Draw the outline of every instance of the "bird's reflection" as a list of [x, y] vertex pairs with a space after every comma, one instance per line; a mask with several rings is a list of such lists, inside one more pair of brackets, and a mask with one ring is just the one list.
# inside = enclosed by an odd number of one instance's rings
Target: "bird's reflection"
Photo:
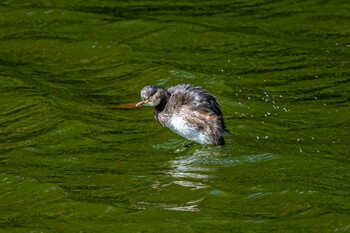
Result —
[[[154, 192], [153, 198], [149, 202], [145, 200], [139, 203], [139, 207], [145, 208], [158, 208], [175, 211], [198, 212], [202, 210], [203, 202], [207, 196], [221, 194], [220, 190], [217, 190], [218, 178], [221, 176], [220, 169], [227, 166], [232, 167], [249, 163], [255, 163], [269, 160], [276, 159], [277, 155], [270, 153], [260, 153], [247, 155], [241, 154], [234, 155], [231, 148], [203, 146], [204, 147], [190, 146], [182, 141], [172, 140], [162, 144], [154, 145], [155, 149], [167, 150], [171, 153], [178, 156], [166, 162], [163, 167], [162, 175], [151, 186]], [[158, 197], [155, 202], [154, 196]]]
[[199, 189], [208, 187], [208, 180], [213, 177], [212, 173], [216, 170], [213, 167], [205, 166], [206, 162], [213, 154], [210, 150], [202, 149], [197, 149], [194, 151], [190, 151], [185, 155], [177, 158], [173, 160], [169, 161], [170, 169], [165, 173], [176, 179], [172, 183], [193, 189]]
[[[166, 168], [163, 172], [164, 176], [153, 183], [152, 188], [154, 191], [153, 197], [158, 196], [161, 201], [147, 201], [146, 199], [138, 203], [138, 208], [144, 209], [155, 208], [159, 208], [174, 211], [199, 212], [202, 201], [205, 199], [201, 193], [203, 189], [210, 188], [210, 180], [215, 177], [213, 174], [216, 168], [212, 168], [207, 162], [208, 158], [214, 156], [213, 152], [204, 147], [201, 149], [197, 149], [185, 146], [181, 151], [181, 155], [165, 163]], [[160, 147], [170, 149], [168, 144], [164, 145], [156, 145]], [[171, 148], [174, 154], [180, 153], [176, 148]]]

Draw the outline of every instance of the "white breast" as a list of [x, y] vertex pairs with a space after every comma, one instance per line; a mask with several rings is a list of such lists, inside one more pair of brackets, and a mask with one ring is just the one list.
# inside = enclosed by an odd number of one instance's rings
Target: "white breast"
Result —
[[173, 115], [170, 121], [166, 126], [176, 133], [188, 139], [196, 142], [202, 144], [212, 144], [211, 140], [203, 133], [198, 130], [194, 127], [188, 124], [183, 118], [179, 116]]

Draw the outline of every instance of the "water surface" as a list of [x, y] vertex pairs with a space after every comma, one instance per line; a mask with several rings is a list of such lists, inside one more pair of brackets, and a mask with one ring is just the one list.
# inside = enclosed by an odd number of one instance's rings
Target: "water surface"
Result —
[[[350, 232], [349, 141], [350, 7], [347, 1], [256, 1], [185, 1], [170, 3], [165, 1], [145, 2], [82, 1], [37, 2], [5, 1], [0, 4], [0, 175], [0, 227], [2, 232], [215, 232]], [[119, 109], [112, 106], [139, 101], [139, 90], [146, 85], [155, 84], [167, 87], [181, 83], [189, 83], [201, 86], [217, 97], [222, 107], [227, 127], [232, 133], [226, 140], [226, 146], [212, 147], [191, 143], [158, 124], [153, 118], [151, 108]]]

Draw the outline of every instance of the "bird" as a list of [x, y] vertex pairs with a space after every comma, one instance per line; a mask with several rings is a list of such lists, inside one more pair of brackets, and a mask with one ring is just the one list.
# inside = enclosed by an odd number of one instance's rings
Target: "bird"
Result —
[[220, 106], [215, 97], [210, 94], [205, 90], [200, 87], [189, 84], [180, 84], [175, 86], [170, 87], [167, 89], [161, 86], [145, 86], [141, 91], [141, 100], [134, 106], [152, 106], [154, 109], [153, 114], [157, 122], [163, 126], [167, 127], [179, 135], [187, 139], [203, 145], [213, 145], [220, 146], [225, 144], [224, 135], [231, 133], [226, 128]]

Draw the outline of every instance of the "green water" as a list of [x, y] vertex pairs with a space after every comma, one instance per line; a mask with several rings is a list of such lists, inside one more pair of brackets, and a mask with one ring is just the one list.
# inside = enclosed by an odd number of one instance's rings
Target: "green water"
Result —
[[[127, 1], [26, 1], [6, 0], [0, 4], [0, 232], [350, 232], [349, 98], [350, 82], [350, 6], [348, 1], [270, 1], [262, 0], [246, 1]], [[117, 109], [112, 105], [138, 102], [140, 89], [146, 85], [155, 84], [167, 87], [180, 83], [189, 83], [201, 86], [217, 97], [222, 107], [227, 127], [231, 132], [224, 147], [208, 147], [189, 142], [158, 124], [153, 118], [151, 108]]]

